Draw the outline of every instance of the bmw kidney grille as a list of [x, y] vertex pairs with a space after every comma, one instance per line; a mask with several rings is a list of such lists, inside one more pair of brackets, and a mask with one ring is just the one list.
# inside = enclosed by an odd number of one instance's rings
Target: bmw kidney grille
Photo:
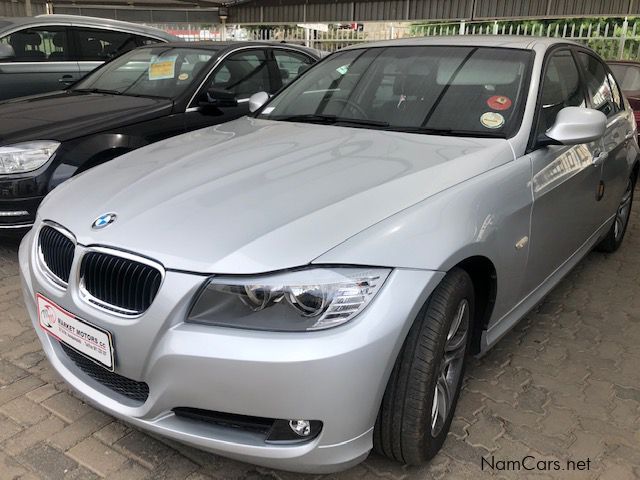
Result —
[[100, 251], [90, 251], [84, 255], [80, 269], [80, 291], [82, 296], [91, 303], [111, 311], [126, 315], [138, 315], [146, 311], [153, 301], [160, 287], [163, 275], [162, 270], [151, 262], [142, 262], [129, 258]]
[[75, 242], [56, 228], [47, 225], [42, 228], [39, 235], [39, 258], [49, 279], [59, 286], [66, 287], [68, 283], [71, 271], [75, 248]]
[[[164, 276], [164, 269], [160, 264], [128, 253], [101, 247], [88, 247], [81, 255], [79, 282], [80, 298], [94, 306], [112, 313], [127, 316], [136, 316], [145, 312], [156, 297]], [[38, 242], [40, 268], [52, 282], [65, 289], [69, 283], [76, 245], [71, 236], [64, 234], [62, 230], [46, 224], [40, 231]]]

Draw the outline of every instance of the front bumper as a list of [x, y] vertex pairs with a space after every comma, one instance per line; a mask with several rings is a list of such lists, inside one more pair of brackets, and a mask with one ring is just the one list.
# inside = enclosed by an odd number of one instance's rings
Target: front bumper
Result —
[[49, 163], [35, 171], [19, 174], [0, 175], [0, 234], [9, 232], [13, 230], [23, 231], [34, 223], [38, 207], [46, 195], [50, 191], [48, 169]]
[[0, 233], [16, 230], [18, 231], [30, 228], [33, 224], [35, 219], [37, 210], [44, 197], [40, 196], [20, 198], [8, 198], [4, 196], [0, 196]]
[[[423, 302], [443, 276], [439, 272], [395, 270], [370, 306], [349, 324], [325, 331], [302, 333], [262, 332], [188, 324], [183, 321], [195, 293], [207, 277], [168, 270], [157, 297], [147, 312], [136, 319], [123, 319], [83, 303], [73, 280], [65, 291], [60, 289], [47, 280], [35, 263], [34, 231], [24, 238], [20, 251], [20, 267], [26, 306], [47, 356], [55, 369], [77, 392], [98, 408], [139, 427], [221, 455], [273, 468], [303, 472], [326, 473], [348, 468], [362, 460], [372, 447], [373, 427], [391, 368], [412, 321]], [[145, 402], [136, 402], [122, 396], [84, 373], [69, 357], [58, 342], [39, 328], [36, 308], [35, 293], [40, 293], [79, 317], [111, 332], [114, 339], [117, 375], [148, 384], [149, 394]], [[323, 421], [323, 428], [319, 436], [305, 443], [286, 445], [268, 444], [250, 432], [177, 417], [172, 410], [178, 406], [234, 414], [279, 419], [306, 419]]]

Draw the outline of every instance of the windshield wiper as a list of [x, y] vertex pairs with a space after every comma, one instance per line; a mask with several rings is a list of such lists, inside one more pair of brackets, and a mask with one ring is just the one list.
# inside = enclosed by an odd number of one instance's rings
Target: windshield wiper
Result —
[[389, 126], [388, 122], [364, 119], [341, 117], [335, 115], [315, 114], [304, 114], [302, 115], [276, 116], [267, 118], [278, 121], [282, 121], [306, 123], [315, 123], [329, 125], [334, 125], [336, 124], [347, 125], [366, 126], [384, 128]]
[[162, 99], [168, 100], [172, 98], [166, 96], [162, 96], [145, 94], [136, 94], [125, 92], [121, 92], [120, 94], [124, 96], [140, 98], [161, 99]]
[[110, 94], [115, 95], [122, 95], [122, 92], [115, 90], [104, 89], [94, 88], [78, 88], [74, 89], [71, 89], [71, 91], [81, 92], [92, 93]]
[[506, 138], [505, 133], [493, 132], [484, 132], [469, 130], [442, 128], [412, 127], [392, 127], [391, 130], [409, 133], [415, 133], [429, 135], [454, 136], [471, 137], [494, 138]]

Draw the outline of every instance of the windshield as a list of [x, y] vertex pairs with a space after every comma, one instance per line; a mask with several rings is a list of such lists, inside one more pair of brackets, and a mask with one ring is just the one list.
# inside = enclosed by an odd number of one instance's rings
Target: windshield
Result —
[[121, 56], [99, 68], [73, 86], [70, 90], [92, 91], [135, 96], [144, 96], [168, 98], [174, 98], [178, 96], [188, 88], [211, 59], [218, 53], [214, 50], [205, 50], [156, 46], [135, 50]]
[[280, 94], [262, 111], [261, 118], [286, 121], [310, 122], [404, 131], [417, 133], [507, 137], [518, 129], [521, 119], [533, 52], [515, 49], [441, 46], [403, 46], [396, 47], [347, 50], [333, 55], [313, 68]]

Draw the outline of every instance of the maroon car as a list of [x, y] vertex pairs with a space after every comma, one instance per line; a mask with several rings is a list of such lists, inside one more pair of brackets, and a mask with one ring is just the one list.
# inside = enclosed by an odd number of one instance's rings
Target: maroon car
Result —
[[640, 124], [640, 62], [626, 61], [611, 61], [607, 62], [610, 67], [622, 90], [633, 110], [636, 122]]

